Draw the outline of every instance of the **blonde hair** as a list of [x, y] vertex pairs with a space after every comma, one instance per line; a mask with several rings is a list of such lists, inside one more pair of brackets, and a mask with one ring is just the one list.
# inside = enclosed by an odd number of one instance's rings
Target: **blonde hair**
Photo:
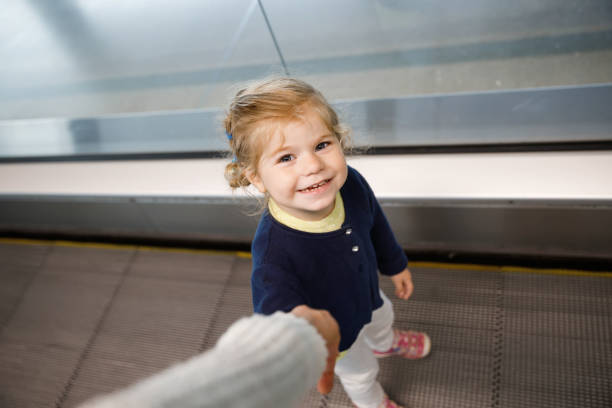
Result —
[[337, 114], [320, 92], [306, 82], [293, 78], [282, 77], [263, 80], [252, 84], [239, 91], [233, 99], [227, 112], [224, 122], [225, 131], [228, 135], [233, 161], [226, 166], [225, 177], [232, 188], [247, 187], [250, 183], [246, 175], [247, 170], [256, 176], [257, 165], [267, 138], [274, 133], [275, 129], [295, 120], [299, 120], [306, 107], [314, 109], [328, 129], [337, 138], [345, 152], [350, 148], [350, 131], [348, 127], [340, 122]]

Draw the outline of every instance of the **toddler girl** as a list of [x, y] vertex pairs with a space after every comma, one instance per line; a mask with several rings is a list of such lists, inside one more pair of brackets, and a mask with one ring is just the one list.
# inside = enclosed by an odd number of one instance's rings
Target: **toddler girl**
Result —
[[373, 193], [365, 179], [354, 169], [346, 165], [344, 151], [348, 144], [348, 129], [340, 123], [334, 110], [317, 90], [299, 79], [279, 78], [256, 83], [238, 92], [231, 104], [225, 120], [225, 127], [234, 159], [226, 168], [226, 176], [232, 188], [245, 187], [252, 184], [266, 197], [267, 207], [259, 223], [252, 245], [253, 268], [251, 281], [255, 313], [271, 314], [277, 311], [289, 311], [299, 305], [328, 310], [339, 323], [341, 335], [340, 354], [335, 370], [351, 400], [358, 408], [398, 407], [383, 391], [376, 379], [378, 368], [376, 358], [398, 355], [411, 359], [421, 358], [429, 354], [430, 342], [426, 334], [392, 329], [393, 311], [389, 299], [379, 290], [378, 271], [393, 281], [398, 298], [409, 299], [413, 286], [405, 254], [399, 246]]

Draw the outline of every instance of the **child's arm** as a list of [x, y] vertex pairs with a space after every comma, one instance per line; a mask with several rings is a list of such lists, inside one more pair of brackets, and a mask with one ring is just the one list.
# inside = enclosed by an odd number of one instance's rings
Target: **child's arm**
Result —
[[407, 266], [407, 257], [396, 239], [393, 233], [386, 217], [371, 188], [363, 176], [356, 172], [362, 183], [365, 188], [369, 201], [373, 224], [370, 232], [370, 236], [376, 253], [378, 268], [381, 274], [389, 276], [395, 287], [397, 296], [402, 299], [406, 300], [410, 297], [413, 291], [413, 286], [411, 274]]
[[370, 231], [370, 235], [376, 254], [377, 265], [381, 274], [391, 276], [407, 271], [407, 266], [408, 260], [402, 248], [399, 244], [380, 205], [367, 181], [357, 172], [355, 172], [365, 191], [369, 204], [372, 226]]

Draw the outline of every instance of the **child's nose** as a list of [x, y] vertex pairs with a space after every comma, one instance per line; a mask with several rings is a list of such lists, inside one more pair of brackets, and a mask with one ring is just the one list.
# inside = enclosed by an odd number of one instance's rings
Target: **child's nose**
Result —
[[319, 156], [314, 153], [307, 153], [303, 158], [302, 165], [303, 163], [303, 173], [306, 175], [312, 174], [322, 170], [323, 166], [324, 166], [323, 162]]

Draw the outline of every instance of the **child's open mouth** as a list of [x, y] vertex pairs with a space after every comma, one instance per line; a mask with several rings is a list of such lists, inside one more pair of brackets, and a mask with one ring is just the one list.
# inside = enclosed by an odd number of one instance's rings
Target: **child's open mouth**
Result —
[[332, 179], [328, 179], [320, 182], [316, 184], [314, 184], [304, 189], [297, 190], [300, 192], [304, 192], [307, 193], [320, 191], [322, 187], [326, 186], [329, 182]]

